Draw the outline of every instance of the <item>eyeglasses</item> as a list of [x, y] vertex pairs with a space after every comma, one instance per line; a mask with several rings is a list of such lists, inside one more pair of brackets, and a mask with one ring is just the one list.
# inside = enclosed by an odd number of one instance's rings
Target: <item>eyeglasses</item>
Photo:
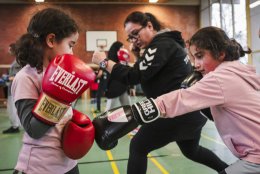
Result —
[[128, 36], [127, 41], [131, 43], [133, 43], [139, 38], [139, 34], [142, 29], [146, 27], [144, 26], [143, 25], [140, 29], [136, 30], [130, 34]]

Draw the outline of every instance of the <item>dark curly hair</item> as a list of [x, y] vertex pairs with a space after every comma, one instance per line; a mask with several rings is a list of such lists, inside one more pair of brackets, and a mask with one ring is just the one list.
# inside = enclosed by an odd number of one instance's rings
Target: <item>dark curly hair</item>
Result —
[[16, 49], [15, 53], [17, 62], [23, 67], [28, 64], [32, 67], [36, 68], [38, 72], [42, 72], [43, 68], [43, 57], [44, 49], [46, 45], [45, 40], [48, 34], [52, 33], [55, 34], [55, 38], [57, 42], [58, 42], [74, 33], [78, 31], [79, 29], [75, 21], [71, 17], [60, 10], [52, 8], [47, 8], [40, 11], [35, 14], [31, 19], [27, 28], [27, 33], [23, 34], [16, 43]]

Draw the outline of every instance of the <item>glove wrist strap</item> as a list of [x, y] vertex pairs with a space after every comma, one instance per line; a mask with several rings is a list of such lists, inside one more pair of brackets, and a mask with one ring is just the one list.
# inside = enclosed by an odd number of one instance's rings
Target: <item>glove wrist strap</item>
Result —
[[41, 120], [50, 124], [55, 124], [59, 122], [63, 117], [67, 111], [69, 109], [70, 105], [64, 104], [47, 95], [44, 93], [42, 93], [39, 100], [38, 101], [33, 110], [33, 113]]
[[[137, 119], [140, 124], [153, 122], [154, 121], [160, 117], [160, 113], [159, 109], [152, 98], [141, 101], [135, 104], [134, 105], [135, 110], [134, 115], [136, 119]], [[139, 116], [136, 117], [136, 111]]]

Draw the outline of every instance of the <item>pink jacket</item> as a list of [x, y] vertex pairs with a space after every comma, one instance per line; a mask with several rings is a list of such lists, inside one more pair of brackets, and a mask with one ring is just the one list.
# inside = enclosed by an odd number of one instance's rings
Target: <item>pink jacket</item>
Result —
[[224, 62], [218, 66], [215, 70], [204, 76], [203, 79], [198, 82], [193, 86], [187, 89], [177, 90], [161, 96], [155, 100], [159, 107], [161, 113], [167, 117], [173, 117], [204, 108], [210, 107], [216, 127], [225, 144], [236, 157], [254, 163], [260, 164], [260, 86], [260, 76], [257, 75], [255, 69], [251, 66], [245, 65], [238, 61], [234, 61], [230, 62]]
[[[25, 131], [23, 138], [23, 145], [20, 151], [17, 163], [15, 169], [24, 172], [28, 174], [48, 174], [52, 173], [63, 174], [67, 172], [73, 168], [78, 162], [69, 158], [65, 155], [61, 147], [61, 135], [63, 128], [65, 124], [72, 116], [72, 110], [71, 112], [67, 112], [66, 116], [57, 124], [46, 133], [42, 138], [38, 139], [32, 139]], [[12, 94], [14, 98], [14, 102], [20, 99], [38, 99], [41, 91], [41, 84], [43, 73], [39, 74], [36, 71], [36, 69], [27, 66], [22, 69], [19, 72], [16, 76], [14, 81], [12, 85]]]

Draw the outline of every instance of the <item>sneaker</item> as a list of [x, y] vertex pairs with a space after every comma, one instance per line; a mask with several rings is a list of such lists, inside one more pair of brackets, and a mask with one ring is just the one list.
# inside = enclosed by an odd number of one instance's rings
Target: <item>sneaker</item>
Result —
[[101, 111], [99, 110], [95, 110], [94, 113], [101, 113]]
[[2, 132], [3, 134], [14, 133], [19, 133], [20, 132], [19, 127], [15, 128], [11, 127], [7, 129]]

